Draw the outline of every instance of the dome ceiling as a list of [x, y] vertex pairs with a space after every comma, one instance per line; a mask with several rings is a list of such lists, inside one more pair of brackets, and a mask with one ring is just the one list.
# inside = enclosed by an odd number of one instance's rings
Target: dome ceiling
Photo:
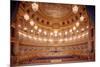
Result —
[[60, 18], [64, 18], [66, 16], [67, 17], [71, 14], [72, 10], [72, 5], [67, 5], [69, 6], [58, 4], [51, 4], [45, 3], [47, 4], [40, 4], [40, 10], [42, 13], [43, 14], [44, 14], [48, 17], [54, 19], [52, 18], [56, 19], [55, 18], [59, 19]]
[[[38, 45], [43, 43], [43, 46], [48, 44], [49, 45], [56, 44], [54, 45], [59, 45], [74, 44], [75, 42], [77, 43], [86, 42], [88, 38], [87, 36], [88, 36], [89, 19], [87, 13], [86, 8], [85, 10], [85, 6], [77, 5], [61, 4], [45, 3], [40, 3], [24, 2], [20, 2], [19, 8], [17, 14], [17, 16], [15, 22], [17, 22], [19, 37], [20, 40], [22, 40], [21, 42], [25, 43], [25, 42], [30, 44], [34, 44], [36, 43]], [[51, 43], [52, 42], [54, 43]]]
[[[38, 3], [38, 7], [36, 8], [35, 6], [35, 10], [38, 9], [37, 11], [36, 11], [33, 10], [31, 5], [32, 3], [27, 2], [29, 3], [21, 2], [20, 7], [18, 12], [20, 13], [18, 13], [20, 16], [21, 17], [26, 14], [28, 14], [29, 18], [35, 21], [35, 23], [38, 23], [36, 24], [46, 27], [44, 28], [48, 27], [51, 28], [55, 29], [53, 28], [57, 29], [61, 29], [63, 27], [67, 27], [71, 26], [77, 22], [78, 20], [79, 22], [80, 16], [84, 15], [84, 17], [87, 18], [87, 13], [86, 15], [85, 6], [83, 6], [77, 5], [79, 6], [75, 5], [70, 5], [62, 4], [58, 4], [44, 3]], [[73, 9], [74, 7], [74, 6], [78, 6], [77, 7], [78, 8]], [[76, 11], [74, 10], [79, 9]], [[87, 22], [87, 19], [86, 18], [86, 22]], [[19, 18], [22, 19], [24, 18]], [[77, 13], [74, 13], [75, 12]]]

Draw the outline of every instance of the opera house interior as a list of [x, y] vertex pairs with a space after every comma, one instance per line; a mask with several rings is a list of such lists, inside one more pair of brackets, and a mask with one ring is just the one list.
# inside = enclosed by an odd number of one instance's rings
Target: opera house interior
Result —
[[11, 48], [10, 53], [11, 51], [11, 65], [29, 65], [48, 64], [62, 63], [77, 62], [82, 62], [95, 61], [95, 7], [90, 5], [86, 5], [70, 4], [51, 3], [43, 2], [39, 2], [17, 1], [11, 1], [11, 21], [10, 25], [11, 33], [11, 45], [10, 43]]

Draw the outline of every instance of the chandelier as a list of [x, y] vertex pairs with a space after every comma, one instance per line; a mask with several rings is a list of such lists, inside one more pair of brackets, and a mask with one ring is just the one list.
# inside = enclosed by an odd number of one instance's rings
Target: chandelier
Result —
[[36, 3], [32, 3], [32, 8], [34, 12], [38, 11], [39, 7], [40, 6]]

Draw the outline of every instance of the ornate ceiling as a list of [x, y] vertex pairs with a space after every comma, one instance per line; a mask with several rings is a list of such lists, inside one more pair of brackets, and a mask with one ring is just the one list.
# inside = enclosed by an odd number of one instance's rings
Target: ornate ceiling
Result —
[[20, 41], [25, 44], [33, 45], [50, 46], [57, 46], [72, 45], [78, 43], [87, 42], [88, 38], [89, 19], [85, 6], [78, 5], [60, 4], [46, 3], [42, 3], [26, 2], [20, 2], [19, 8], [17, 13], [16, 20], [15, 20], [18, 31], [18, 36]]
[[[71, 15], [72, 10], [71, 12], [72, 8], [71, 9], [72, 5], [67, 5], [69, 6], [58, 4], [51, 4], [45, 3], [47, 4], [40, 4], [40, 10], [41, 14], [43, 14], [47, 16], [47, 17], [55, 20], [56, 19], [64, 19], [62, 18], [67, 17], [70, 15]], [[66, 15], [67, 15], [68, 16], [66, 16]]]

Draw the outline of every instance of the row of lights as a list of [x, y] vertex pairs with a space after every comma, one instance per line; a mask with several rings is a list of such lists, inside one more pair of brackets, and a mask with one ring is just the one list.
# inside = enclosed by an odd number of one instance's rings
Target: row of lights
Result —
[[56, 40], [52, 38], [46, 38], [34, 37], [36, 36], [33, 37], [29, 35], [25, 34], [21, 32], [17, 32], [20, 33], [18, 34], [24, 37], [28, 37], [29, 39], [33, 39], [32, 38], [37, 41], [42, 41], [46, 42], [49, 41], [50, 42], [57, 41], [61, 42], [66, 41], [70, 41], [74, 40], [79, 39], [88, 35], [88, 32], [85, 32], [80, 35], [74, 36], [67, 38], [59, 38], [59, 41], [58, 39]]
[[[60, 32], [57, 31], [59, 30], [55, 30], [52, 32], [43, 31], [41, 28], [37, 28], [39, 27], [35, 25], [34, 28], [34, 29], [33, 31], [33, 29], [29, 31], [32, 33], [34, 32], [35, 29], [36, 31], [37, 29], [38, 33], [42, 33], [42, 31], [44, 35], [47, 35], [49, 33], [52, 37], [53, 33], [56, 37], [58, 35], [62, 35], [62, 33]], [[66, 36], [68, 33], [68, 32], [71, 33], [73, 33], [74, 30], [77, 34], [79, 31], [80, 30], [77, 30], [75, 26], [71, 29], [68, 30], [70, 31], [66, 31], [64, 32]], [[86, 28], [81, 28], [80, 32], [81, 31], [86, 31], [84, 30], [89, 28], [88, 27], [87, 25]], [[28, 30], [29, 29], [25, 27], [24, 30]], [[76, 22], [76, 24], [77, 24], [77, 23]]]
[[[38, 25], [37, 27], [35, 24], [34, 29], [39, 31], [37, 32], [40, 33], [43, 31], [43, 32], [45, 36], [46, 35], [49, 33], [47, 31], [44, 31], [41, 29], [38, 29]], [[61, 37], [62, 33], [60, 31], [59, 34], [57, 30], [54, 30], [54, 32], [50, 32], [49, 34], [52, 36], [53, 34], [55, 36], [60, 35]], [[71, 28], [69, 31], [71, 33], [73, 33], [74, 30], [76, 30], [76, 32], [80, 32], [77, 30], [76, 29], [75, 25], [72, 30]], [[76, 26], [79, 26], [79, 22], [78, 23], [77, 21]], [[81, 31], [84, 31], [85, 29], [86, 28], [82, 28]], [[67, 33], [69, 32], [65, 31], [65, 35], [69, 34]], [[24, 30], [28, 30], [25, 26]], [[31, 32], [34, 32], [32, 29]], [[88, 27], [89, 26], [85, 27], [88, 28]]]
[[[54, 30], [53, 32], [47, 32], [47, 31], [44, 31], [42, 29], [37, 29], [38, 32], [37, 32], [39, 34], [41, 33], [41, 34], [43, 33], [44, 35], [50, 35], [50, 36], [54, 36], [57, 37], [57, 36], [62, 36], [63, 35], [63, 32], [60, 32], [58, 30]], [[69, 30], [69, 32], [67, 31], [64, 32], [64, 35], [68, 35], [68, 32], [69, 34], [73, 34], [73, 31], [75, 31], [77, 33], [79, 32], [79, 30], [76, 30], [76, 28], [73, 27], [74, 28]], [[86, 26], [86, 28], [81, 28], [81, 30], [80, 31], [85, 31], [85, 29], [88, 29], [88, 26]], [[30, 30], [31, 33], [33, 33], [34, 32], [34, 30]], [[29, 30], [27, 28], [24, 28], [24, 30]], [[36, 27], [37, 28], [37, 27]], [[75, 30], [76, 30], [76, 31]]]

